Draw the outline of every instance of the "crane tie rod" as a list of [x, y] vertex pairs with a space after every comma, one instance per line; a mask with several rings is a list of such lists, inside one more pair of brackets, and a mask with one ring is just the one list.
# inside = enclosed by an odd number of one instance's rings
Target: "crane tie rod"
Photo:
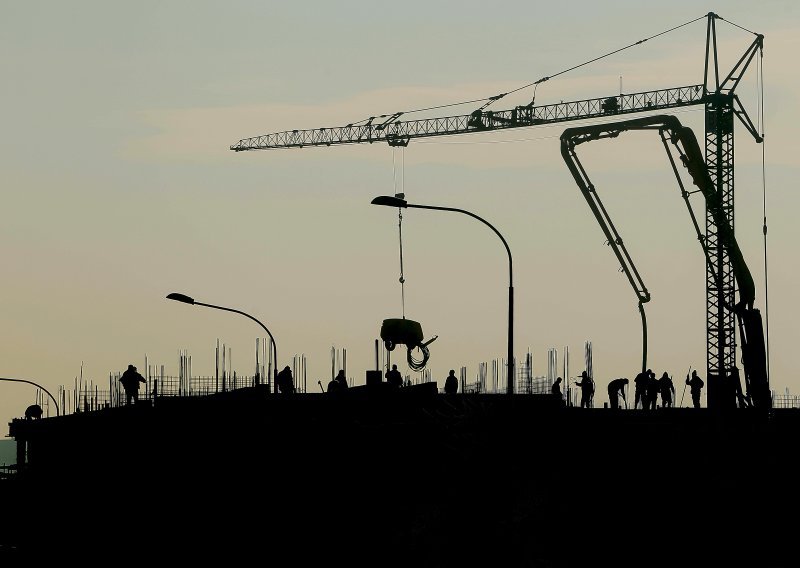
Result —
[[[363, 122], [370, 124], [376, 118], [383, 118], [390, 117], [393, 121], [401, 115], [434, 110], [468, 104], [472, 104], [482, 102], [486, 103], [479, 110], [481, 111], [490, 105], [506, 96], [539, 84], [558, 76], [595, 62], [646, 42], [706, 18], [706, 13], [704, 15], [674, 27], [610, 52], [561, 71], [552, 75], [546, 76], [527, 84], [507, 92], [488, 97], [459, 102], [433, 106], [395, 113], [391, 115], [380, 115], [380, 117], [373, 116], [351, 124], [356, 124]], [[534, 96], [531, 102], [528, 106], [532, 106], [535, 98], [535, 88], [534, 91]], [[746, 31], [750, 32], [744, 28], [737, 26]]]

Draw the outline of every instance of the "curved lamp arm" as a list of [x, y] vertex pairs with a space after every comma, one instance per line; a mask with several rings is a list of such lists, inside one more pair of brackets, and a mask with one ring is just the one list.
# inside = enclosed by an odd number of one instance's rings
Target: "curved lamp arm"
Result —
[[242, 311], [221, 306], [204, 303], [197, 301], [193, 298], [180, 293], [171, 293], [165, 298], [193, 305], [198, 305], [235, 313], [245, 316], [258, 324], [268, 335], [272, 341], [274, 360], [274, 375], [277, 376], [277, 368], [278, 364], [276, 343], [273, 336], [269, 330], [264, 324], [254, 317]]
[[15, 382], [20, 382], [30, 384], [44, 391], [50, 398], [53, 402], [56, 408], [56, 415], [60, 417], [60, 411], [58, 403], [55, 398], [47, 389], [40, 385], [32, 381], [23, 379], [10, 378], [0, 377], [0, 380]]

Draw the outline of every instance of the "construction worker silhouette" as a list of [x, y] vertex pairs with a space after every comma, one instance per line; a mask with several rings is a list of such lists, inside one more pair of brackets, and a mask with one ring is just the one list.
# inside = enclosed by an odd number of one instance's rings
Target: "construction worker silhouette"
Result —
[[450, 370], [448, 375], [445, 381], [444, 390], [446, 394], [455, 394], [458, 389], [458, 380], [455, 375], [455, 370]]
[[673, 406], [673, 400], [675, 392], [673, 381], [666, 371], [665, 371], [659, 380], [659, 391], [661, 395], [662, 405], [663, 408], [669, 408]]
[[130, 405], [132, 401], [137, 404], [138, 398], [140, 383], [146, 383], [145, 379], [138, 373], [136, 367], [131, 363], [123, 373], [119, 380], [125, 390], [126, 398], [126, 405]]
[[347, 380], [343, 369], [338, 372], [338, 373], [334, 380], [339, 386], [340, 390], [344, 390], [348, 388]]
[[581, 397], [580, 406], [583, 408], [590, 408], [592, 405], [592, 401], [594, 393], [594, 383], [593, 378], [588, 375], [587, 371], [583, 371], [581, 374], [581, 381], [574, 384], [581, 387]]
[[558, 396], [559, 400], [563, 400], [563, 395], [561, 389], [562, 377], [557, 377], [551, 388], [551, 394]]
[[691, 378], [687, 375], [686, 383], [690, 388], [690, 392], [694, 408], [700, 408], [700, 402], [701, 390], [704, 385], [704, 381], [697, 375], [697, 371], [693, 369], [692, 373]]
[[403, 387], [403, 379], [401, 374], [397, 368], [397, 364], [393, 364], [391, 370], [387, 371], [385, 375], [387, 379], [388, 384], [393, 387], [398, 388]]
[[292, 373], [290, 368], [287, 364], [278, 374], [276, 378], [276, 383], [280, 393], [285, 394], [290, 394], [295, 392], [295, 388]]
[[610, 409], [619, 409], [619, 397], [621, 396], [623, 401], [625, 401], [625, 387], [629, 384], [629, 380], [626, 378], [618, 378], [609, 382], [607, 389], [609, 398]]
[[647, 371], [647, 376], [645, 394], [645, 408], [655, 410], [657, 405], [659, 390], [659, 384], [654, 372], [650, 368]]
[[335, 377], [328, 382], [327, 386], [326, 393], [334, 393], [342, 391], [340, 383], [336, 380], [336, 378]]
[[634, 380], [635, 388], [635, 400], [634, 409], [639, 408], [640, 401], [642, 405], [642, 408], [646, 408], [646, 391], [648, 376], [648, 374], [645, 370], [636, 375]]
[[43, 411], [42, 407], [38, 404], [34, 404], [27, 407], [24, 414], [26, 420], [41, 419], [43, 415]]

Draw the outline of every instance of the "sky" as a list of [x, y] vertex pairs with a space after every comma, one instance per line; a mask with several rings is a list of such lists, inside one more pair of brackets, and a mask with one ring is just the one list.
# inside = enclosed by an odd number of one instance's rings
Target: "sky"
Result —
[[[752, 64], [736, 92], [766, 140], [759, 145], [737, 121], [735, 135], [736, 236], [756, 282], [756, 305], [767, 318], [771, 388], [800, 395], [800, 378], [791, 370], [798, 308], [789, 300], [800, 271], [794, 248], [800, 236], [797, 153], [799, 6], [793, 1], [673, 2], [642, 9], [641, 2], [619, 1], [576, 5], [538, 2], [388, 2], [79, 2], [4, 2], [0, 34], [2, 172], [0, 377], [31, 380], [54, 393], [80, 376], [102, 387], [129, 365], [153, 365], [177, 376], [181, 352], [191, 356], [193, 375], [214, 375], [217, 342], [230, 348], [230, 367], [240, 375], [253, 374], [256, 337], [266, 337], [258, 325], [235, 314], [165, 300], [170, 291], [251, 314], [272, 331], [281, 367], [304, 355], [309, 392], [331, 378], [331, 351], [346, 352], [347, 374], [352, 384], [364, 384], [366, 370], [375, 368], [375, 345], [383, 319], [404, 317], [420, 322], [426, 339], [436, 336], [426, 368], [441, 387], [449, 369], [465, 367], [472, 382], [480, 364], [505, 357], [509, 259], [491, 230], [463, 214], [409, 209], [403, 214], [403, 289], [401, 294], [397, 211], [369, 204], [374, 196], [403, 192], [410, 202], [466, 209], [488, 221], [504, 235], [514, 258], [515, 356], [532, 354], [536, 376], [547, 373], [548, 349], [557, 349], [560, 372], [566, 347], [570, 354], [569, 377], [581, 374], [585, 342], [591, 342], [594, 378], [601, 387], [614, 377], [634, 377], [641, 363], [641, 327], [636, 298], [560, 155], [559, 136], [568, 123], [490, 133], [413, 140], [404, 151], [381, 144], [244, 152], [229, 150], [241, 138], [287, 130], [341, 126], [375, 116], [471, 101], [515, 90], [550, 75], [536, 90], [522, 88], [488, 108], [499, 110], [534, 101], [538, 105], [703, 83], [706, 13], [716, 12], [721, 72], [726, 74], [758, 33], [765, 35], [763, 65]], [[657, 134], [637, 132], [579, 147], [580, 156], [653, 298], [647, 305], [649, 368], [674, 375], [678, 389], [689, 368], [706, 370], [704, 258]], [[36, 388], [0, 381], [0, 417], [5, 425], [36, 400]], [[702, 139], [703, 109], [695, 105], [674, 113]], [[406, 115], [406, 119], [471, 113], [481, 102]], [[392, 361], [414, 379], [400, 347]], [[769, 229], [766, 247], [762, 229], [765, 212]]]

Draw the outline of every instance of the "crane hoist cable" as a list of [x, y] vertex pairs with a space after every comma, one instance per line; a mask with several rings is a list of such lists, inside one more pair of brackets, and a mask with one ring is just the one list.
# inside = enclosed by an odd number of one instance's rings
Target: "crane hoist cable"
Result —
[[404, 285], [405, 281], [404, 277], [403, 256], [402, 227], [402, 210], [398, 207], [398, 221], [399, 243], [399, 252], [400, 272], [399, 281], [401, 285], [401, 305], [402, 311], [401, 311], [403, 319], [405, 319], [404, 292]]
[[[403, 254], [402, 229], [402, 209], [398, 207], [398, 223], [399, 245], [399, 254], [400, 272], [399, 281], [401, 285], [401, 300], [402, 316], [405, 320], [404, 289], [404, 285], [405, 281], [404, 277]], [[393, 169], [393, 174], [394, 196], [404, 198], [404, 192], [402, 187], [400, 192], [398, 188], [396, 158], [396, 148], [392, 147]], [[403, 147], [402, 162], [402, 172], [401, 183], [404, 187], [404, 149]]]
[[[405, 319], [405, 301], [404, 286], [405, 282], [402, 225], [403, 220], [402, 208], [398, 206], [398, 229], [400, 273], [402, 318], [390, 318], [383, 321], [380, 335], [387, 350], [392, 351], [399, 344], [405, 344], [407, 348], [407, 361], [411, 369], [415, 371], [423, 370], [430, 356], [428, 345], [439, 336], [435, 336], [431, 339], [424, 341], [421, 325], [415, 321]], [[401, 164], [402, 170], [401, 187], [398, 187], [397, 165], [394, 146], [392, 147], [393, 157], [393, 171], [394, 197], [404, 201], [405, 197], [402, 185], [404, 181], [404, 148], [400, 147], [403, 151]], [[415, 358], [414, 349], [419, 349], [422, 354], [422, 358]]]
[[[407, 361], [411, 370], [418, 371], [424, 369], [430, 356], [429, 350], [426, 343], [422, 343], [420, 336], [420, 341], [407, 343]], [[404, 273], [403, 242], [402, 231], [402, 208], [398, 208], [398, 227], [400, 272], [399, 281], [401, 285], [401, 297], [402, 319], [405, 320]], [[418, 359], [414, 357], [413, 352], [415, 348], [419, 348], [422, 353], [422, 357]], [[404, 197], [404, 193], [401, 192], [394, 195]]]
[[[402, 314], [402, 319], [387, 319], [382, 322], [381, 337], [388, 351], [392, 351], [398, 343], [404, 343], [407, 348], [407, 361], [410, 368], [415, 371], [423, 370], [430, 356], [428, 345], [438, 337], [436, 336], [427, 341], [423, 341], [423, 335], [421, 326], [418, 322], [405, 319], [404, 290], [405, 280], [404, 276], [402, 230], [402, 209], [398, 207], [398, 226], [399, 242], [400, 274]], [[414, 349], [419, 349], [423, 356], [419, 359], [414, 356]], [[399, 197], [404, 194], [395, 194]]]

